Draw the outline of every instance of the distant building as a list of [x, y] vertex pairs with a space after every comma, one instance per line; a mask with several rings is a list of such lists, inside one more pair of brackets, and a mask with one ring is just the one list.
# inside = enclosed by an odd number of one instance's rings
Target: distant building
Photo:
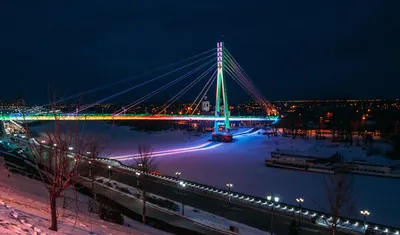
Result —
[[204, 112], [210, 112], [210, 100], [209, 102], [207, 96], [205, 96], [202, 102], [201, 111]]
[[24, 99], [19, 97], [20, 98], [18, 98], [13, 102], [12, 102], [11, 106], [20, 107], [26, 106], [25, 105], [25, 101]]
[[4, 108], [8, 108], [25, 107], [26, 105], [25, 100], [22, 98], [18, 98], [16, 99], [11, 101], [1, 100], [0, 101], [0, 107]]

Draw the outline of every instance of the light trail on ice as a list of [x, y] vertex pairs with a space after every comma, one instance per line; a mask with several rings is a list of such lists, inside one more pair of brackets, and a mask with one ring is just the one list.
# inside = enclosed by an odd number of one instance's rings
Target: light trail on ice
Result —
[[[170, 155], [187, 153], [192, 152], [202, 151], [211, 149], [221, 145], [223, 143], [215, 144], [209, 143], [205, 143], [200, 145], [184, 148], [173, 149], [169, 150], [165, 150], [153, 152], [151, 157], [165, 156]], [[140, 157], [140, 156], [140, 153], [132, 154], [118, 156], [108, 157], [110, 159], [124, 161], [134, 159], [136, 159]], [[237, 133], [233, 136], [237, 135], [238, 136], [236, 138], [240, 137], [247, 136], [246, 134], [250, 135], [257, 134], [257, 132], [250, 133], [253, 129], [253, 128], [243, 132]], [[207, 146], [210, 145], [212, 146]]]
[[[207, 150], [214, 148], [218, 146], [222, 145], [222, 143], [219, 143], [217, 144], [203, 148], [197, 148], [186, 150], [180, 151], [168, 152], [156, 154], [153, 154], [149, 157], [155, 157], [171, 155], [187, 153], [200, 151]], [[134, 157], [131, 155], [130, 157], [114, 158], [113, 159], [121, 161], [131, 160], [136, 159], [141, 157], [139, 156]]]

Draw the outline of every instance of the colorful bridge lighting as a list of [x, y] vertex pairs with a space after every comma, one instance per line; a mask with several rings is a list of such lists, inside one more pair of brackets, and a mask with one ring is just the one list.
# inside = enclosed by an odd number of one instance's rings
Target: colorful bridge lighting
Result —
[[[118, 115], [118, 116], [111, 114], [80, 114], [76, 115], [70, 114], [56, 114], [58, 115], [50, 114], [29, 115], [13, 114], [8, 114], [6, 115], [0, 115], [0, 120], [5, 121], [13, 120], [16, 121], [50, 121], [55, 119], [65, 121], [89, 121], [104, 120], [108, 121], [129, 120], [144, 120], [167, 121], [176, 121], [180, 120], [187, 121], [212, 121], [219, 120], [223, 121], [226, 117], [219, 117], [208, 115], [157, 115], [157, 116], [137, 114], [132, 114]], [[279, 116], [231, 116], [229, 119], [232, 121], [275, 121], [279, 120]]]

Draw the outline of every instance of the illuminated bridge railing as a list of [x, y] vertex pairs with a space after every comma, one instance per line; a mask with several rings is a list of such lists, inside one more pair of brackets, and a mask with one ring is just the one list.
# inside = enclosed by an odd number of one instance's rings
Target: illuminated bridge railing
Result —
[[[155, 116], [147, 114], [127, 114], [123, 115], [103, 114], [80, 114], [46, 114], [32, 115], [12, 114], [0, 115], [0, 120], [30, 121], [38, 120], [36, 121], [56, 120], [54, 119], [61, 120], [69, 121], [78, 120], [111, 120], [115, 121], [120, 120], [156, 120], [160, 121], [177, 120], [198, 121], [207, 120], [224, 120], [224, 117], [217, 117], [209, 115], [159, 115]], [[230, 119], [232, 121], [277, 121], [279, 117], [277, 116], [231, 116]]]

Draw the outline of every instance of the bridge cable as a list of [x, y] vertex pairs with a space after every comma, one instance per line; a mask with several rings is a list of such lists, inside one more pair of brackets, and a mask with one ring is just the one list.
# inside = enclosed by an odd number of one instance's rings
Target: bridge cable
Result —
[[[249, 85], [253, 87], [253, 88], [257, 90], [254, 84], [247, 74], [240, 65], [231, 54], [227, 51], [226, 52], [226, 59], [228, 59], [229, 60], [231, 64], [239, 74], [242, 74], [243, 78], [248, 81]], [[263, 97], [261, 93], [260, 92], [261, 97]]]
[[196, 111], [201, 102], [204, 98], [205, 96], [208, 92], [212, 85], [213, 85], [214, 81], [216, 81], [217, 76], [216, 75], [216, 70], [211, 77], [212, 80], [211, 81], [209, 84], [208, 88], [206, 90], [203, 94], [203, 95], [197, 104], [195, 108], [191, 114], [192, 115], [194, 115], [195, 109]]
[[129, 110], [138, 105], [145, 100], [149, 99], [150, 98], [164, 90], [168, 88], [182, 80], [188, 77], [192, 74], [203, 68], [208, 65], [214, 61], [214, 59], [211, 59], [211, 60], [205, 63], [189, 72], [181, 76], [167, 84], [157, 89], [135, 101], [129, 104], [127, 107], [123, 108], [120, 109], [113, 113], [116, 115], [119, 115]]
[[190, 57], [176, 62], [150, 70], [143, 73], [128, 77], [124, 79], [95, 88], [84, 91], [74, 95], [69, 96], [65, 98], [55, 101], [55, 103], [50, 103], [40, 106], [40, 107], [52, 105], [65, 101], [67, 101], [78, 97], [108, 88], [114, 86], [136, 79], [143, 77], [146, 75], [162, 70], [181, 64], [187, 61], [189, 61], [198, 57], [209, 53], [216, 50], [214, 48]]
[[262, 99], [253, 88], [248, 86], [250, 85], [244, 81], [242, 77], [239, 75], [237, 73], [229, 64], [225, 64], [227, 65], [226, 67], [227, 71], [232, 78], [251, 96], [255, 101], [259, 101], [262, 100]]
[[251, 98], [257, 101], [258, 100], [260, 100], [252, 93], [254, 92], [249, 91], [249, 89], [243, 85], [238, 76], [239, 75], [234, 74], [234, 73], [227, 65], [226, 70], [227, 72], [237, 83]]
[[178, 99], [190, 89], [195, 85], [211, 71], [213, 70], [211, 69], [215, 69], [216, 65], [214, 64], [213, 66], [208, 69], [199, 76], [182, 90], [166, 102], [162, 107], [165, 107], [156, 115], [159, 115], [164, 111], [174, 102]]
[[249, 89], [253, 90], [254, 94], [258, 96], [262, 102], [263, 98], [264, 99], [262, 95], [255, 86], [249, 78], [245, 78], [247, 77], [239, 70], [237, 65], [233, 62], [229, 56], [226, 57], [227, 66], [233, 71], [235, 71], [238, 76], [245, 86], [246, 85]]
[[236, 71], [236, 72], [242, 79], [243, 83], [247, 85], [247, 87], [252, 88], [257, 95], [260, 99], [260, 102], [267, 108], [273, 109], [273, 107], [265, 98], [257, 88], [245, 72], [237, 62], [230, 54], [229, 52], [226, 53], [227, 57], [226, 58], [228, 63], [226, 64], [230, 65], [232, 70]]
[[118, 96], [135, 89], [143, 86], [159, 79], [182, 69], [188, 67], [201, 61], [215, 56], [215, 53], [212, 54], [207, 56], [206, 57], [190, 63], [177, 69], [171, 71], [152, 79], [146, 81], [140, 84], [133, 86], [115, 94], [111, 95], [93, 103], [90, 105], [83, 108], [77, 111], [79, 112], [83, 111], [98, 104], [103, 103], [103, 102]]
[[265, 102], [261, 96], [257, 93], [254, 88], [251, 87], [250, 88], [248, 83], [229, 66], [226, 67], [229, 74], [238, 84], [240, 86], [246, 91], [248, 95], [261, 104], [263, 104], [268, 110], [268, 106], [266, 106]]
[[[203, 78], [213, 69], [217, 66], [215, 65], [214, 65], [211, 67], [198, 77], [188, 85], [182, 90], [165, 103], [164, 106], [166, 105], [166, 106], [165, 108], [160, 111], [157, 115], [158, 115], [164, 111], [178, 99], [189, 90], [194, 86]], [[167, 105], [165, 104], [169, 104]]]
[[259, 98], [260, 96], [260, 103], [264, 105], [267, 110], [269, 109], [267, 108], [273, 109], [275, 109], [274, 108], [261, 93], [256, 87], [252, 81], [240, 66], [236, 61], [235, 63], [235, 59], [227, 53], [227, 60], [231, 62], [234, 69], [239, 75], [239, 77], [241, 77], [244, 83], [245, 84], [250, 88], [252, 88]]
[[[207, 87], [208, 87], [209, 83], [212, 82], [213, 76], [215, 76], [217, 72], [217, 70], [215, 70], [213, 74], [212, 74], [210, 78], [202, 89], [199, 93], [198, 95], [190, 106], [189, 106], [190, 108], [194, 106], [199, 98], [203, 93], [203, 92], [206, 88]], [[188, 109], [185, 114], [188, 114], [189, 110], [190, 109]], [[200, 102], [204, 97], [204, 96], [200, 99], [199, 104]], [[208, 91], [208, 88], [207, 90], [205, 93], [209, 92]], [[193, 114], [194, 112], [196, 110], [193, 110]], [[197, 104], [196, 109], [198, 106]]]

